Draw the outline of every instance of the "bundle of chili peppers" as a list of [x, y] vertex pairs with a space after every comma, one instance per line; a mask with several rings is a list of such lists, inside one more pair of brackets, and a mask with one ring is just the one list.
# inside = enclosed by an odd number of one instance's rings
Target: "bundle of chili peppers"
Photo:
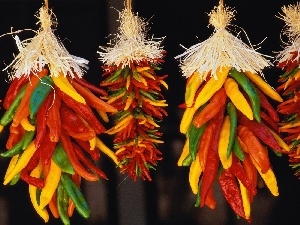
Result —
[[216, 29], [214, 34], [206, 41], [194, 46], [177, 58], [184, 58], [182, 65], [183, 73], [188, 76], [185, 95], [185, 103], [179, 106], [185, 109], [180, 126], [180, 132], [186, 135], [186, 140], [180, 157], [178, 161], [178, 166], [189, 166], [189, 184], [196, 197], [195, 207], [202, 207], [206, 205], [213, 210], [216, 206], [213, 190], [214, 183], [218, 182], [224, 197], [236, 215], [251, 222], [251, 204], [257, 192], [257, 182], [260, 176], [274, 197], [279, 194], [277, 183], [268, 154], [268, 150], [272, 150], [277, 156], [290, 149], [278, 134], [278, 127], [279, 117], [271, 102], [282, 102], [282, 98], [259, 74], [260, 70], [269, 63], [251, 48], [247, 47], [236, 37], [228, 33], [225, 29], [233, 15], [233, 11], [221, 4], [210, 13], [210, 22]]
[[300, 103], [299, 99], [300, 93], [300, 67], [299, 69], [300, 61], [299, 55], [300, 43], [300, 32], [298, 26], [299, 26], [300, 12], [300, 5], [298, 3], [294, 5], [282, 6], [282, 13], [278, 17], [287, 23], [283, 32], [288, 38], [285, 48], [276, 56], [277, 68], [283, 69], [284, 73], [280, 75], [278, 81], [280, 85], [276, 90], [281, 93], [284, 99], [284, 101], [277, 106], [277, 110], [283, 117], [281, 122], [279, 125], [279, 131], [284, 135], [284, 139], [289, 145], [291, 150], [289, 154], [289, 161], [292, 168], [295, 169], [295, 174], [298, 178], [300, 175], [300, 140], [299, 136], [300, 132], [300, 126], [299, 122], [300, 116], [299, 114], [300, 110]]
[[[1, 157], [10, 157], [11, 159], [4, 178], [4, 185], [14, 185], [21, 179], [29, 184], [29, 192], [33, 207], [46, 223], [49, 219], [48, 208], [55, 218], [60, 218], [64, 224], [70, 224], [70, 219], [75, 209], [83, 218], [88, 218], [90, 214], [90, 209], [80, 188], [82, 178], [88, 181], [96, 181], [107, 178], [104, 172], [96, 166], [95, 162], [99, 159], [101, 151], [106, 154], [117, 163], [117, 159], [114, 154], [97, 136], [107, 130], [101, 122], [107, 122], [107, 113], [114, 112], [118, 110], [104, 101], [100, 97], [107, 96], [106, 92], [102, 89], [93, 85], [80, 76], [80, 64], [76, 64], [77, 59], [70, 56], [55, 38], [50, 28], [51, 18], [47, 7], [42, 7], [39, 12], [40, 19], [43, 23], [40, 32], [24, 47], [20, 49], [20, 53], [12, 64], [15, 77], [13, 77], [3, 103], [5, 111], [0, 120], [1, 129], [9, 127], [9, 134], [6, 144], [7, 150], [1, 153]], [[61, 68], [58, 67], [63, 64], [68, 66]], [[21, 76], [16, 76], [19, 71]], [[70, 60], [64, 63], [63, 60]], [[48, 42], [44, 42], [48, 37]], [[25, 65], [30, 67], [21, 67]], [[95, 112], [99, 113], [99, 117]]]
[[151, 178], [149, 170], [155, 168], [157, 161], [162, 159], [162, 153], [156, 146], [164, 141], [160, 140], [162, 134], [159, 130], [159, 124], [168, 113], [163, 108], [168, 105], [161, 92], [161, 86], [168, 87], [164, 80], [168, 75], [159, 76], [156, 72], [159, 68], [159, 64], [163, 63], [163, 59], [165, 52], [160, 46], [160, 41], [148, 40], [145, 33], [147, 24], [143, 19], [134, 14], [131, 10], [131, 1], [127, 1], [125, 8], [120, 14], [120, 22], [119, 33], [114, 41], [113, 47], [101, 47], [102, 51], [99, 52], [101, 61], [105, 64], [103, 68], [105, 72], [103, 75], [104, 79], [99, 86], [106, 87], [108, 91], [107, 102], [117, 109], [118, 113], [113, 113], [114, 121], [114, 126], [107, 131], [107, 133], [114, 136], [113, 142], [116, 155], [118, 159], [121, 173], [127, 173], [134, 181], [138, 177], [144, 180], [151, 180]]

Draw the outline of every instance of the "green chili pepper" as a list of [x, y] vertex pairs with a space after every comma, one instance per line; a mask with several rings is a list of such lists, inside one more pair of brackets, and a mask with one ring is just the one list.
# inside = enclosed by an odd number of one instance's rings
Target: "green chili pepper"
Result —
[[37, 85], [33, 91], [30, 97], [29, 105], [30, 117], [32, 119], [37, 112], [41, 105], [44, 101], [50, 92], [53, 88], [53, 80], [48, 76], [43, 76], [39, 81]]
[[123, 70], [123, 68], [119, 68], [121, 69], [116, 70], [113, 74], [103, 81], [106, 82], [113, 82], [117, 80], [118, 78], [119, 80], [119, 77]]
[[198, 147], [201, 137], [203, 134], [205, 130], [206, 126], [206, 124], [203, 125], [199, 128], [198, 128], [191, 123], [189, 127], [188, 133], [187, 134], [189, 138], [189, 148], [190, 154], [192, 158], [193, 162], [194, 161], [196, 160], [197, 150], [198, 152]]
[[200, 205], [200, 201], [201, 203], [200, 198], [201, 187], [202, 181], [202, 176], [201, 178], [198, 185], [198, 191], [196, 196], [195, 207], [199, 207]]
[[137, 71], [133, 70], [132, 73], [133, 73], [133, 77], [138, 81], [141, 82], [140, 77], [139, 79], [139, 75]]
[[235, 138], [233, 146], [233, 150], [236, 156], [242, 161], [244, 161], [244, 157], [245, 157], [243, 152], [238, 142], [237, 138]]
[[237, 112], [235, 107], [233, 103], [232, 102], [228, 102], [227, 107], [227, 112], [229, 116], [230, 122], [230, 133], [228, 146], [227, 151], [227, 157], [228, 159], [232, 151], [234, 143], [235, 137], [236, 139], [237, 125]]
[[182, 162], [182, 166], [190, 166], [193, 160], [191, 154], [189, 154]]
[[250, 102], [252, 107], [254, 118], [259, 122], [261, 122], [260, 111], [260, 99], [258, 94], [254, 86], [248, 78], [242, 73], [233, 68], [231, 68], [228, 75], [236, 80], [237, 83], [239, 84], [249, 97]]
[[83, 217], [86, 218], [88, 218], [90, 214], [90, 209], [81, 191], [78, 186], [74, 183], [70, 177], [70, 175], [65, 173], [62, 173], [61, 177], [61, 181], [63, 186], [65, 189], [68, 195], [72, 200], [78, 213]]
[[110, 91], [113, 92], [108, 95], [111, 97], [115, 97], [121, 94], [126, 91], [126, 87], [121, 87], [123, 88], [120, 88], [116, 90]]
[[125, 80], [129, 74], [130, 68], [131, 67], [126, 66], [128, 67], [124, 68], [123, 79]]
[[26, 131], [24, 135], [21, 140], [17, 143], [10, 149], [0, 154], [3, 157], [13, 157], [15, 155], [19, 154], [24, 150], [25, 150], [30, 143], [32, 141], [35, 134], [35, 131]]
[[7, 109], [3, 115], [0, 120], [0, 125], [5, 126], [12, 121], [15, 114], [25, 93], [26, 87], [28, 85], [24, 85], [20, 90], [15, 98], [8, 109]]
[[[299, 67], [295, 67], [293, 70], [287, 71], [283, 74], [279, 76], [281, 78], [286, 77], [286, 79], [289, 77], [293, 77], [300, 69]], [[284, 82], [283, 80], [282, 82]]]
[[58, 142], [55, 148], [55, 150], [52, 156], [52, 160], [56, 163], [57, 167], [58, 165], [62, 171], [69, 174], [75, 174], [75, 172], [71, 163], [61, 143], [59, 142]]
[[156, 99], [152, 96], [152, 94], [142, 90], [139, 90], [140, 93], [144, 96], [154, 101], [158, 100]]
[[20, 179], [20, 173], [18, 173], [18, 174], [14, 176], [12, 180], [11, 180], [9, 184], [11, 185], [11, 186], [16, 184]]
[[60, 181], [57, 188], [57, 207], [60, 218], [64, 225], [70, 225], [70, 221], [67, 210], [68, 202], [68, 196], [66, 192], [64, 187]]

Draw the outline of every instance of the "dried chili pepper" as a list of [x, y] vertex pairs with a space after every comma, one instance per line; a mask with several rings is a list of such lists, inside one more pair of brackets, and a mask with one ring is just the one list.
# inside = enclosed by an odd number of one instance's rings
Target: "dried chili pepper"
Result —
[[239, 187], [238, 187], [236, 179], [232, 173], [228, 170], [224, 170], [220, 175], [218, 179], [223, 194], [226, 200], [236, 214], [246, 219], [245, 215], [242, 199]]

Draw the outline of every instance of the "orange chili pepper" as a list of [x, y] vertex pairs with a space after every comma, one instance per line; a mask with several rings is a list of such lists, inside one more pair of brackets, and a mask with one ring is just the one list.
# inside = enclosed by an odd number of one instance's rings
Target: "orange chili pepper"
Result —
[[257, 163], [257, 164], [260, 168], [262, 173], [266, 173], [269, 170], [270, 166], [270, 161], [269, 161], [267, 149], [261, 144], [259, 140], [251, 130], [245, 126], [241, 125], [239, 125], [237, 129], [238, 131], [238, 135], [243, 143], [245, 144], [249, 153], [252, 157]]
[[30, 82], [27, 86], [23, 97], [17, 110], [14, 116], [13, 121], [13, 126], [18, 126], [24, 118], [28, 117], [29, 115], [29, 102], [31, 94], [36, 86], [40, 80], [40, 78], [47, 75], [48, 74], [48, 70], [44, 68], [39, 72], [31, 77]]
[[[53, 142], [58, 142], [60, 137], [61, 131], [61, 121], [60, 114], [61, 98], [58, 96], [60, 95], [54, 95], [53, 98], [53, 103], [49, 109], [48, 112], [46, 123], [48, 128], [49, 128], [49, 132], [50, 140]], [[49, 93], [52, 94], [53, 94], [53, 92]]]

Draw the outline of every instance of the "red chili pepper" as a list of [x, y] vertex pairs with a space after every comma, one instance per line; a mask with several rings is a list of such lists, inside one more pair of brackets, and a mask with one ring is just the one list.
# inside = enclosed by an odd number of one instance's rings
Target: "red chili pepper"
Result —
[[75, 171], [76, 172], [81, 176], [87, 180], [91, 181], [95, 181], [99, 180], [98, 176], [95, 174], [91, 173], [85, 169], [81, 163], [80, 162], [75, 151], [74, 151], [72, 142], [69, 136], [63, 131], [61, 133], [61, 141], [64, 149], [69, 158], [72, 165]]
[[62, 100], [66, 103], [66, 105], [72, 109], [80, 116], [85, 120], [86, 120], [89, 125], [93, 128], [97, 135], [105, 131], [106, 130], [104, 126], [102, 125], [93, 112], [89, 105], [80, 103], [75, 100], [57, 88], [56, 91], [60, 96]]
[[104, 179], [108, 180], [108, 179], [104, 172], [101, 170], [87, 158], [78, 145], [73, 142], [73, 148], [78, 157], [79, 160], [88, 168], [97, 174], [98, 174], [98, 176]]
[[[256, 162], [259, 166], [261, 170], [262, 173], [266, 173], [269, 169], [271, 165], [268, 157], [268, 153], [265, 147], [261, 144], [259, 140], [251, 130], [245, 126], [241, 125], [239, 125], [237, 129], [238, 131], [238, 135], [241, 140], [245, 145], [247, 149], [247, 150], [251, 156]], [[241, 146], [243, 150], [243, 145], [241, 145]]]
[[193, 123], [197, 128], [199, 128], [216, 115], [225, 104], [226, 102], [227, 96], [224, 88], [220, 88], [211, 98], [210, 101], [200, 113], [194, 118]]
[[10, 126], [9, 131], [10, 129], [10, 133], [8, 139], [6, 143], [6, 148], [9, 149], [10, 149], [17, 143], [21, 140], [25, 132], [24, 128], [20, 125], [16, 127], [12, 126]]
[[36, 150], [35, 152], [26, 166], [22, 170], [20, 174], [20, 178], [27, 183], [37, 187], [38, 188], [43, 188], [45, 184], [44, 180], [43, 179], [30, 176], [29, 174], [38, 164], [39, 163], [41, 150]]
[[57, 198], [56, 191], [55, 191], [48, 205], [51, 212], [54, 218], [58, 218], [60, 217], [59, 214], [57, 207]]
[[216, 201], [213, 194], [213, 190], [212, 187], [209, 191], [205, 201], [205, 205], [206, 205], [211, 209], [215, 209], [216, 205]]
[[241, 195], [236, 179], [232, 173], [228, 170], [224, 170], [219, 177], [219, 183], [223, 194], [226, 200], [236, 214], [246, 219], [244, 211], [242, 199]]
[[52, 156], [55, 150], [56, 142], [52, 142], [50, 138], [49, 131], [47, 128], [45, 135], [45, 136], [42, 140], [38, 148], [39, 149], [40, 149], [41, 160], [44, 167], [47, 167], [45, 166], [50, 165], [51, 159]]
[[253, 185], [252, 180], [250, 180], [247, 174], [242, 165], [239, 161], [237, 157], [236, 157], [234, 153], [232, 156], [232, 164], [230, 168], [229, 169], [232, 174], [239, 179], [242, 183], [249, 191], [252, 196], [256, 195], [256, 183], [254, 184]]
[[278, 152], [281, 152], [281, 148], [271, 132], [270, 131], [267, 126], [262, 123], [252, 120], [250, 120], [245, 116], [242, 113], [238, 112], [238, 119], [240, 124], [245, 126], [251, 130], [257, 137], [272, 149], [273, 149]]
[[95, 149], [93, 150], [90, 149], [90, 144], [89, 142], [74, 138], [74, 139], [76, 142], [81, 148], [82, 149], [88, 153], [94, 161], [95, 161], [99, 160], [100, 156], [100, 152], [99, 148], [95, 147]]
[[279, 128], [278, 124], [270, 117], [265, 112], [261, 111], [260, 113], [261, 119], [262, 117], [263, 122], [275, 131], [278, 132]]
[[93, 92], [101, 95], [106, 97], [107, 96], [108, 96], [107, 92], [105, 90], [98, 87], [90, 83], [83, 78], [80, 78], [76, 77], [71, 80], [78, 82], [77, 83], [81, 85], [82, 85], [82, 86], [87, 88]]
[[61, 105], [60, 110], [61, 119], [63, 122], [62, 126], [66, 131], [70, 130], [76, 133], [87, 132], [89, 131], [89, 128], [88, 128], [77, 114], [63, 102]]
[[88, 89], [73, 81], [72, 84], [79, 94], [83, 96], [88, 104], [89, 105], [94, 108], [101, 111], [106, 112], [110, 112], [114, 113], [118, 111], [112, 106], [96, 96]]
[[19, 78], [15, 78], [11, 83], [6, 93], [5, 97], [3, 101], [3, 105], [4, 109], [8, 109], [18, 93], [22, 86], [27, 83], [29, 78], [32, 74], [28, 75], [30, 76], [22, 76]]
[[260, 103], [262, 108], [266, 110], [269, 114], [270, 117], [276, 122], [280, 121], [279, 120], [279, 117], [277, 112], [273, 107], [271, 103], [270, 103], [266, 97], [262, 92], [261, 90], [257, 89], [256, 89], [260, 99]]
[[53, 98], [53, 103], [49, 109], [48, 112], [46, 123], [49, 129], [49, 135], [52, 142], [58, 142], [60, 137], [61, 131], [61, 121], [60, 114], [61, 98], [58, 96], [60, 95], [54, 95]]
[[[249, 154], [245, 152], [244, 155], [244, 161], [242, 161], [242, 164], [245, 171], [248, 177], [251, 181], [255, 187], [256, 189], [258, 175], [257, 172], [257, 171], [250, 158]], [[254, 195], [250, 192], [249, 191], [250, 203], [253, 201], [254, 197]]]
[[53, 96], [54, 96], [53, 92], [50, 92], [48, 96], [47, 96], [45, 100], [42, 104], [37, 113], [36, 132], [36, 136], [34, 142], [37, 149], [44, 138], [46, 133], [47, 124], [46, 120], [47, 122], [48, 111], [50, 107], [53, 102]]
[[219, 165], [218, 144], [220, 133], [221, 126], [224, 118], [224, 106], [210, 122], [211, 123], [213, 123], [213, 137], [210, 143], [211, 145], [210, 151], [207, 156], [207, 159], [203, 173], [201, 189], [200, 197], [201, 195], [201, 201], [200, 206], [202, 207], [204, 206], [207, 195], [213, 184], [215, 178], [218, 171]]

